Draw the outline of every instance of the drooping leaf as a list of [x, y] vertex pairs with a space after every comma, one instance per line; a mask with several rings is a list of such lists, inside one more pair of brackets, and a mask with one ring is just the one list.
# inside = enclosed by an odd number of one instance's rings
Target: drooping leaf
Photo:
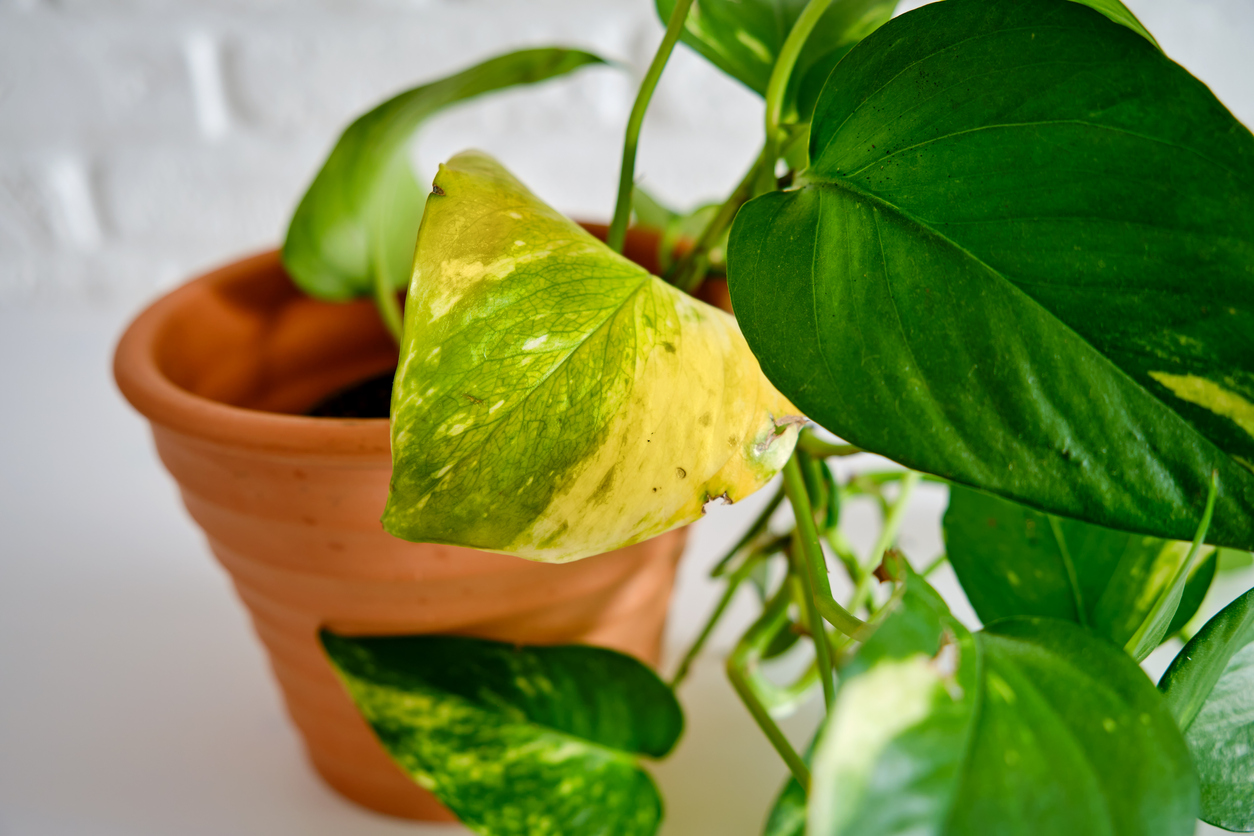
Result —
[[488, 836], [574, 836], [613, 833], [629, 836], [654, 834], [662, 817], [662, 804], [655, 785], [640, 765], [640, 756], [662, 757], [673, 748], [682, 730], [683, 715], [671, 691], [641, 662], [617, 652], [588, 646], [524, 647], [477, 639], [450, 636], [346, 637], [323, 631], [322, 644], [346, 689], [390, 756], [420, 785], [432, 792], [470, 828]]
[[410, 275], [415, 240], [427, 189], [416, 181], [408, 156], [408, 144], [421, 123], [447, 107], [498, 89], [547, 80], [587, 65], [604, 63], [599, 57], [579, 50], [547, 48], [524, 50], [500, 56], [443, 79], [401, 93], [356, 119], [344, 132], [295, 211], [281, 253], [285, 267], [302, 291], [319, 298], [338, 302], [371, 294], [378, 274], [387, 288], [402, 289]]
[[[778, 55], [790, 31], [809, 0], [696, 0], [691, 8], [681, 39], [720, 69], [760, 94], [764, 94]], [[891, 17], [898, 0], [835, 0], [816, 25], [795, 64], [786, 99], [785, 116], [808, 118], [808, 109], [798, 107], [797, 100], [804, 87], [814, 91], [808, 96], [810, 108], [828, 72], [848, 49]], [[657, 10], [663, 22], [669, 20], [676, 0], [656, 0]]]
[[[1007, 617], [1032, 615], [1074, 621], [1122, 646], [1134, 636], [1176, 574], [1189, 550], [1190, 544], [1123, 532], [1065, 518], [1054, 517], [985, 493], [954, 485], [943, 523], [947, 555], [973, 607], [985, 624]], [[1187, 621], [1196, 611], [1214, 573], [1213, 559], [1193, 565], [1177, 615]]]
[[1210, 620], [1181, 651], [1158, 684], [1185, 734], [1201, 779], [1201, 818], [1210, 823], [1238, 832], [1254, 832], [1254, 590], [1248, 591]]
[[735, 220], [729, 250], [729, 285], [741, 327], [768, 375], [807, 415], [850, 442], [921, 470], [1062, 515], [1173, 539], [1190, 539], [1201, 516], [1212, 468], [1221, 478], [1212, 542], [1249, 548], [1254, 542], [1254, 139], [1203, 86], [1144, 39], [1076, 2], [949, 0], [923, 7], [891, 21], [854, 48], [827, 80], [811, 126], [810, 165], [794, 191], [764, 195], [745, 205]]
[[955, 623], [938, 599], [926, 608], [923, 596], [907, 597], [880, 630], [899, 618], [944, 629], [904, 631], [919, 636], [912, 653], [898, 632], [891, 652], [881, 651], [877, 632], [862, 649], [873, 661], [843, 677], [835, 707], [816, 753], [810, 797], [809, 836], [912, 834], [919, 836], [955, 836], [959, 834], [1149, 836], [1192, 833], [1198, 791], [1183, 739], [1160, 697], [1135, 664], [1115, 646], [1067, 622], [1036, 618], [1008, 618], [973, 636]]
[[795, 443], [800, 417], [766, 380], [730, 316], [693, 299], [623, 258], [533, 196], [494, 160], [480, 153], [467, 151], [441, 167], [420, 230], [414, 274], [405, 311], [405, 333], [392, 401], [393, 477], [383, 525], [404, 539], [458, 544], [550, 562], [563, 562], [629, 545], [700, 517], [705, 503], [714, 498], [736, 501], [763, 486], [784, 463]]

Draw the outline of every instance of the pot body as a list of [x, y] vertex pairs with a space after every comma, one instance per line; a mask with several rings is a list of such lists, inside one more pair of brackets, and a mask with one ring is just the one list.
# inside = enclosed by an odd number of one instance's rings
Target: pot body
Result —
[[159, 456], [179, 485], [184, 502], [234, 584], [265, 647], [291, 717], [319, 774], [343, 795], [376, 811], [413, 819], [451, 820], [451, 814], [392, 763], [340, 685], [316, 640], [320, 627], [347, 634], [456, 633], [521, 643], [585, 643], [611, 647], [656, 665], [675, 569], [686, 538], [682, 529], [606, 555], [563, 565], [542, 564], [458, 547], [408, 543], [388, 535], [379, 524], [391, 471], [388, 420], [308, 418], [299, 414], [326, 395], [395, 366], [396, 350], [371, 303], [328, 304], [306, 298], [292, 285], [273, 251], [228, 265], [179, 288], [144, 311], [123, 335], [115, 359], [115, 377], [125, 397], [150, 420]]

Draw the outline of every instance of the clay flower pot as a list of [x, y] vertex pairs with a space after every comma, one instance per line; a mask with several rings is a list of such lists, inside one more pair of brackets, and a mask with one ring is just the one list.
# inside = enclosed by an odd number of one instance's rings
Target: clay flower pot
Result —
[[[306, 418], [300, 414], [323, 397], [395, 366], [396, 352], [371, 303], [327, 304], [307, 298], [293, 286], [273, 251], [228, 265], [192, 281], [154, 303], [131, 324], [117, 348], [114, 371], [119, 388], [132, 405], [150, 420], [159, 456], [179, 484], [184, 502], [231, 578], [267, 651], [288, 708], [318, 773], [342, 795], [377, 811], [414, 819], [452, 819], [451, 814], [392, 763], [338, 682], [315, 637], [321, 626], [345, 634], [455, 633], [522, 643], [586, 643], [615, 648], [656, 664], [678, 557], [686, 539], [682, 529], [619, 551], [565, 565], [548, 565], [456, 547], [404, 542], [385, 533], [380, 524], [391, 468], [388, 420]], [[649, 242], [632, 241], [646, 257]]]

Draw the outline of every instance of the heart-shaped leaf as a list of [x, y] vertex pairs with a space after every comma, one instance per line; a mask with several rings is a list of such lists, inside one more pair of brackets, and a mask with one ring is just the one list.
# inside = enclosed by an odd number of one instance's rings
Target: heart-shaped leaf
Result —
[[811, 128], [810, 165], [794, 191], [759, 196], [739, 211], [729, 243], [729, 282], [738, 319], [765, 372], [806, 414], [848, 441], [919, 469], [1069, 517], [1172, 539], [1190, 539], [1203, 513], [1211, 470], [1219, 472], [1220, 490], [1211, 537], [1220, 544], [1250, 548], [1254, 534], [1254, 139], [1201, 84], [1147, 41], [1081, 4], [1060, 0], [946, 0], [903, 15], [873, 33], [843, 59], [824, 87]]
[[467, 151], [441, 167], [422, 223], [405, 316], [405, 334], [392, 402], [393, 478], [383, 525], [403, 539], [457, 544], [550, 562], [563, 562], [629, 545], [701, 517], [705, 503], [719, 496], [732, 503], [763, 486], [790, 456], [802, 418], [766, 380], [730, 316], [677, 290], [619, 255], [536, 198], [492, 158]]
[[362, 115], [345, 130], [297, 208], [289, 227], [282, 251], [283, 264], [298, 286], [311, 296], [336, 302], [371, 294], [379, 281], [385, 288], [402, 289], [410, 276], [415, 239], [427, 190], [416, 181], [408, 156], [408, 144], [421, 123], [445, 108], [489, 92], [516, 85], [540, 82], [590, 64], [604, 63], [599, 57], [579, 50], [546, 48], [524, 50], [500, 56], [443, 79], [403, 92]]
[[[763, 95], [782, 46], [809, 0], [696, 0], [690, 10], [681, 39], [721, 70]], [[785, 116], [806, 118], [827, 74], [848, 49], [891, 17], [898, 0], [835, 0], [820, 19], [797, 59], [786, 97]], [[669, 20], [676, 0], [655, 0], [662, 21]]]
[[[1007, 617], [1033, 615], [1073, 621], [1122, 646], [1136, 634], [1174, 578], [1189, 551], [1190, 544], [1112, 530], [1079, 521], [1048, 515], [991, 495], [954, 485], [943, 523], [947, 555], [970, 602], [985, 624]], [[1194, 561], [1173, 623], [1177, 630], [1195, 614], [1214, 574], [1213, 553], [1206, 561]]]
[[1254, 590], [1248, 591], [1210, 620], [1178, 655], [1158, 685], [1185, 734], [1201, 780], [1201, 819], [1227, 829], [1240, 832], [1254, 832]]
[[[861, 651], [871, 661], [843, 678], [836, 704], [815, 754], [809, 817], [809, 836], [915, 834], [922, 836], [995, 833], [1010, 836], [1148, 836], [1192, 834], [1198, 790], [1185, 744], [1165, 704], [1137, 666], [1119, 648], [1067, 622], [1034, 618], [1006, 619], [973, 636], [954, 621], [937, 597], [908, 593], [880, 630], [903, 621], [885, 648], [877, 632]], [[912, 574], [906, 583], [921, 586], [923, 581]]]
[[416, 782], [433, 793], [470, 828], [487, 836], [590, 836], [607, 833], [646, 836], [655, 832], [663, 814], [655, 784], [639, 764], [640, 756], [662, 757], [673, 748], [682, 730], [683, 716], [671, 690], [641, 662], [617, 652], [588, 646], [524, 647], [472, 638], [437, 636], [349, 638], [323, 631], [321, 640], [341, 681], [388, 753]]

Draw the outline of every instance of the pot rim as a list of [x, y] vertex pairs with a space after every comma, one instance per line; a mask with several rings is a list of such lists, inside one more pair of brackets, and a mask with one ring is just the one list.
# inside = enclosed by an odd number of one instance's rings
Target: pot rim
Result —
[[[191, 302], [207, 287], [219, 286], [238, 279], [240, 275], [282, 268], [280, 249], [272, 248], [231, 261], [194, 277], [150, 304], [126, 328], [115, 350], [113, 365], [114, 380], [126, 400], [153, 424], [188, 437], [229, 446], [280, 454], [308, 454], [314, 451], [328, 456], [379, 457], [390, 458], [390, 419], [332, 418], [278, 413], [230, 405], [191, 392], [173, 382], [158, 366], [154, 349], [171, 315]], [[624, 254], [656, 273], [656, 251], [662, 234], [646, 227], [629, 227]], [[603, 241], [608, 226], [598, 223], [578, 221], [588, 231]]]
[[158, 366], [155, 347], [172, 315], [197, 299], [207, 289], [238, 280], [240, 275], [272, 270], [281, 263], [278, 249], [270, 249], [229, 263], [195, 277], [150, 304], [128, 325], [115, 350], [113, 372], [118, 388], [131, 405], [154, 424], [197, 439], [238, 447], [293, 453], [315, 450], [328, 455], [379, 456], [390, 457], [389, 419], [329, 418], [277, 413], [230, 405], [191, 392], [174, 383]]

